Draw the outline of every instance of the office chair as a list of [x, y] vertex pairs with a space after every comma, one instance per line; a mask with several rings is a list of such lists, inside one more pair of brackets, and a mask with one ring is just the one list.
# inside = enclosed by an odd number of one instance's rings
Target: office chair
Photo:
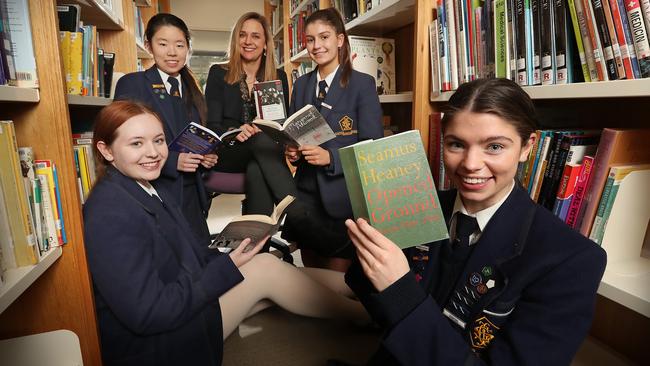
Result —
[[[245, 194], [245, 173], [232, 173], [211, 171], [205, 174], [203, 178], [205, 187], [208, 194], [208, 198], [211, 199], [221, 194]], [[272, 237], [266, 242], [264, 250], [268, 250], [269, 246], [274, 248], [282, 254], [282, 260], [291, 264], [293, 264], [293, 259], [290, 247], [277, 239]], [[210, 235], [212, 240], [218, 235], [217, 234]]]

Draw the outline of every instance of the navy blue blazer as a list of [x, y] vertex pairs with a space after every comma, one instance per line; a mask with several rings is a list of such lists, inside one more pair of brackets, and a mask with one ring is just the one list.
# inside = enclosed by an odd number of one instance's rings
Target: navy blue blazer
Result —
[[[545, 209], [531, 201], [524, 189], [516, 187], [485, 227], [463, 270], [447, 303], [438, 303], [433, 295], [438, 286], [441, 251], [449, 240], [431, 243], [429, 253], [429, 261], [421, 284], [416, 282], [414, 274], [410, 272], [381, 293], [377, 292], [363, 274], [357, 262], [346, 275], [346, 281], [357, 294], [374, 318], [387, 329], [382, 342], [383, 351], [387, 351], [394, 359], [391, 364], [416, 365], [569, 365], [590, 327], [593, 315], [597, 289], [605, 268], [606, 256], [604, 250], [591, 241], [571, 229]], [[493, 285], [485, 287], [486, 293], [475, 298], [469, 295], [468, 314], [454, 316], [455, 293], [467, 294], [491, 280]], [[455, 191], [450, 191], [448, 197], [441, 193], [441, 204], [448, 219], [453, 207]], [[451, 310], [451, 315], [445, 316], [442, 309]]]
[[[320, 198], [327, 213], [334, 218], [346, 218], [352, 216], [352, 210], [344, 178], [338, 149], [368, 139], [375, 139], [383, 137], [383, 129], [381, 120], [382, 110], [376, 90], [375, 81], [371, 76], [357, 71], [352, 71], [348, 84], [345, 88], [340, 85], [340, 78], [341, 68], [339, 67], [327, 93], [321, 113], [338, 137], [324, 143], [320, 146], [329, 151], [331, 159], [330, 166], [317, 168], [317, 182], [320, 193]], [[289, 113], [292, 114], [308, 104], [314, 104], [316, 90], [318, 69], [299, 77], [293, 85], [292, 98]], [[303, 166], [308, 164], [303, 158], [296, 163], [298, 167], [295, 176], [298, 185], [302, 177]], [[351, 126], [345, 123], [351, 121]]]
[[[225, 81], [226, 71], [221, 64], [215, 64], [210, 69], [206, 84], [205, 93], [206, 102], [208, 107], [207, 123], [207, 127], [221, 134], [231, 129], [236, 129], [246, 122], [241, 120], [243, 104], [239, 83], [229, 84]], [[283, 70], [277, 69], [277, 78], [281, 81], [283, 89], [285, 108], [289, 108], [289, 88], [286, 74]]]
[[[184, 126], [191, 121], [199, 123], [200, 117], [196, 108], [192, 108], [191, 120], [178, 124], [174, 123], [176, 116], [173, 105], [170, 101], [171, 96], [167, 93], [163, 82], [155, 65], [145, 71], [131, 73], [120, 78], [116, 86], [114, 100], [134, 100], [146, 104], [162, 118], [166, 140], [168, 144], [181, 132], [174, 127], [180, 125]], [[182, 204], [184, 181], [184, 175], [193, 173], [184, 173], [177, 170], [179, 152], [169, 151], [169, 155], [161, 173], [160, 181], [168, 190], [174, 194], [176, 201]], [[205, 212], [210, 207], [200, 174], [201, 167], [195, 173], [196, 188], [199, 196], [200, 209]], [[184, 81], [183, 90], [187, 90]]]
[[92, 277], [104, 365], [220, 365], [222, 356], [222, 327], [219, 297], [244, 279], [228, 255], [222, 255], [206, 248], [209, 243], [197, 240], [173, 198], [162, 186], [154, 184], [166, 208], [131, 179], [110, 166], [106, 175], [96, 184], [84, 206], [84, 236], [90, 272]]

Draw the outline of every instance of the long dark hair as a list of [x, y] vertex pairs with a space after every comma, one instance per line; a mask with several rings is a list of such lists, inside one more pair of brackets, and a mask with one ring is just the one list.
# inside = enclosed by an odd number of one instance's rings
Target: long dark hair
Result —
[[229, 58], [225, 80], [230, 84], [234, 84], [240, 81], [244, 71], [240, 54], [239, 39], [241, 30], [245, 21], [252, 19], [256, 21], [262, 26], [264, 32], [266, 48], [265, 52], [262, 54], [260, 68], [263, 72], [263, 81], [268, 81], [277, 79], [277, 73], [275, 61], [275, 49], [273, 37], [267, 19], [261, 14], [254, 12], [249, 12], [242, 15], [234, 25], [231, 35], [229, 50]]
[[511, 80], [503, 78], [495, 79], [479, 79], [462, 84], [450, 98], [447, 106], [443, 108], [444, 115], [441, 122], [443, 133], [450, 121], [454, 119], [457, 113], [464, 111], [476, 113], [488, 113], [498, 116], [512, 125], [522, 139], [522, 146], [528, 142], [530, 135], [537, 129], [538, 119], [533, 102], [525, 91], [516, 83]]
[[[201, 124], [205, 124], [207, 112], [207, 107], [202, 92], [196, 79], [187, 64], [180, 70], [181, 78], [184, 82], [184, 86], [188, 96], [186, 99], [186, 107], [190, 115], [193, 106], [198, 110]], [[148, 21], [145, 32], [145, 37], [147, 42], [151, 43], [156, 32], [163, 26], [172, 26], [177, 28], [182, 31], [189, 48], [191, 39], [189, 29], [183, 20], [174, 15], [166, 13], [158, 13]]]
[[326, 8], [312, 13], [305, 21], [304, 27], [306, 28], [309, 24], [319, 21], [332, 27], [335, 29], [336, 35], [343, 34], [344, 38], [343, 46], [338, 50], [338, 60], [340, 65], [341, 71], [340, 83], [341, 87], [346, 87], [349, 81], [353, 68], [350, 56], [351, 56], [350, 44], [344, 22], [339, 11], [334, 8]]
[[154, 116], [161, 122], [161, 118], [157, 113], [142, 103], [131, 100], [118, 100], [101, 109], [95, 118], [93, 134], [93, 150], [97, 176], [101, 177], [104, 175], [106, 167], [112, 163], [106, 160], [97, 148], [97, 142], [103, 141], [108, 147], [114, 142], [117, 137], [117, 129], [128, 120], [133, 117], [143, 114], [149, 114]]

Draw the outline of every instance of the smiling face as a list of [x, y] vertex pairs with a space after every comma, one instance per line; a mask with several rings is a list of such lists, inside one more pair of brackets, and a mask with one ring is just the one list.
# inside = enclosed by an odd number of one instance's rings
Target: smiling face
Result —
[[326, 75], [335, 69], [339, 64], [338, 56], [339, 54], [339, 47], [342, 47], [344, 43], [344, 34], [337, 34], [334, 27], [321, 21], [314, 21], [306, 26], [305, 30], [307, 45], [307, 49], [310, 56], [318, 65], [320, 70], [327, 70]]
[[161, 70], [171, 76], [176, 77], [185, 64], [189, 49], [185, 35], [181, 29], [173, 26], [166, 25], [160, 27], [154, 34], [152, 38], [146, 45], [149, 52], [153, 55], [156, 66]]
[[494, 205], [507, 194], [516, 174], [518, 163], [526, 160], [535, 139], [534, 132], [523, 145], [522, 139], [513, 125], [500, 117], [489, 113], [478, 113], [462, 111], [457, 113], [447, 126], [444, 132], [444, 164], [448, 174], [457, 188], [465, 207], [469, 213], [474, 213]]
[[241, 58], [246, 61], [257, 61], [262, 55], [266, 46], [266, 39], [264, 29], [260, 22], [254, 19], [247, 19], [242, 25], [239, 35], [239, 50]]
[[163, 130], [162, 124], [154, 115], [146, 113], [137, 115], [128, 119], [115, 131], [116, 137], [110, 146], [101, 141], [97, 142], [97, 147], [103, 157], [107, 161], [123, 174], [143, 184], [148, 186], [149, 182], [158, 178], [168, 155], [168, 151]]

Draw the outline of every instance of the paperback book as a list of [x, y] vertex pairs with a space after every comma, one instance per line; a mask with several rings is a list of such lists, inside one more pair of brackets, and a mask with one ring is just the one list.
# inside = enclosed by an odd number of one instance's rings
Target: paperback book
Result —
[[241, 130], [237, 129], [230, 130], [221, 135], [221, 136], [208, 128], [194, 122], [190, 122], [169, 145], [170, 150], [182, 153], [192, 153], [204, 155], [215, 152], [218, 148], [224, 144], [231, 144], [235, 142], [235, 138]]
[[270, 216], [257, 214], [245, 215], [233, 218], [217, 236], [209, 247], [212, 249], [217, 249], [222, 252], [227, 253], [237, 248], [245, 238], [251, 238], [250, 244], [243, 251], [245, 252], [249, 251], [257, 243], [266, 236], [272, 236], [278, 231], [286, 208], [296, 199], [292, 196], [288, 195], [282, 201], [278, 203]]
[[286, 108], [284, 100], [284, 93], [281, 81], [279, 80], [273, 80], [271, 81], [255, 83], [252, 87], [256, 106], [257, 116], [260, 119], [279, 121], [282, 121], [286, 119]]
[[270, 137], [274, 140], [280, 143], [294, 146], [311, 145], [317, 146], [336, 137], [333, 131], [325, 119], [314, 106], [308, 104], [287, 118], [282, 124], [275, 121], [258, 119], [254, 120], [253, 124], [259, 128]]
[[364, 218], [376, 229], [402, 248], [407, 248], [447, 238], [449, 237], [432, 176], [422, 143], [419, 131], [413, 130], [375, 140], [366, 140], [339, 150], [346, 183], [355, 218]]

